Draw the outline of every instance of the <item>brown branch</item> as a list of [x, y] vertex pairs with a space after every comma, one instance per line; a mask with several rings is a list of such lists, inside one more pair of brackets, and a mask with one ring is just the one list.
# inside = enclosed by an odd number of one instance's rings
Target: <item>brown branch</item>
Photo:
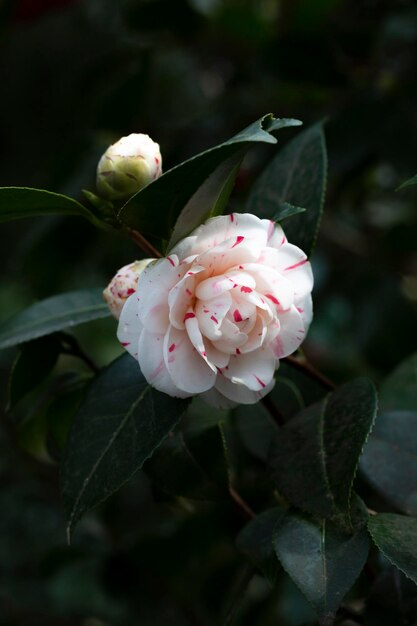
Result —
[[128, 235], [142, 250], [146, 254], [154, 258], [162, 258], [163, 255], [139, 232], [135, 230], [130, 228], [125, 228]]
[[243, 499], [237, 491], [230, 485], [229, 488], [229, 493], [234, 503], [239, 510], [244, 516], [248, 520], [253, 520], [256, 516], [255, 512], [251, 508]]
[[329, 390], [333, 390], [337, 387], [332, 381], [325, 376], [305, 360], [300, 360], [293, 356], [289, 356], [282, 360], [291, 366], [300, 371], [314, 380], [318, 382]]

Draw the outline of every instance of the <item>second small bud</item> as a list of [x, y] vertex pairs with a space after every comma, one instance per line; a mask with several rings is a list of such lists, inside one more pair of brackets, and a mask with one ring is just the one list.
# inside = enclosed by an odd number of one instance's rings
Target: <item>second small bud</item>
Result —
[[159, 144], [153, 141], [148, 135], [132, 133], [111, 145], [102, 156], [97, 167], [97, 191], [103, 197], [110, 200], [126, 199], [140, 190], [162, 174], [162, 159]]

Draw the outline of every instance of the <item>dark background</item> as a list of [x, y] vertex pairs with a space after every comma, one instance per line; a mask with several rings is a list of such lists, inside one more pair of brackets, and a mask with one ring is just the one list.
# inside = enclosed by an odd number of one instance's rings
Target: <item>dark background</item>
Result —
[[[417, 347], [417, 188], [395, 191], [399, 184], [417, 172], [417, 5], [409, 0], [84, 0], [0, 1], [0, 184], [45, 188], [81, 198], [81, 188], [94, 189], [95, 165], [107, 145], [129, 132], [144, 132], [160, 143], [165, 170], [194, 154], [225, 139], [266, 113], [301, 119], [307, 125], [326, 117], [329, 175], [325, 215], [313, 262], [315, 274], [315, 318], [304, 350], [315, 365], [338, 383], [360, 373], [370, 376], [376, 383]], [[0, 438], [0, 626], [58, 625], [216, 626], [223, 623], [243, 561], [233, 544], [241, 522], [228, 505], [199, 505], [163, 496], [142, 473], [98, 512], [85, 518], [70, 550], [66, 545], [62, 510], [57, 488], [58, 470], [32, 432], [15, 437], [21, 413], [6, 417]], [[104, 286], [118, 268], [139, 255], [132, 242], [97, 230], [79, 218], [42, 218], [1, 225], [0, 256], [3, 277], [0, 288], [0, 321], [38, 298], [85, 286]], [[237, 624], [295, 626], [313, 619], [307, 604], [284, 576], [272, 592], [262, 578], [254, 578], [237, 619]], [[108, 320], [80, 328], [76, 335], [100, 365], [119, 354], [113, 321]], [[256, 148], [245, 161], [232, 198], [232, 206], [238, 211], [254, 179], [275, 148]], [[0, 357], [4, 406], [8, 373], [15, 353], [9, 350]], [[297, 132], [295, 128], [279, 134], [281, 146]], [[66, 372], [68, 360], [58, 364]]]

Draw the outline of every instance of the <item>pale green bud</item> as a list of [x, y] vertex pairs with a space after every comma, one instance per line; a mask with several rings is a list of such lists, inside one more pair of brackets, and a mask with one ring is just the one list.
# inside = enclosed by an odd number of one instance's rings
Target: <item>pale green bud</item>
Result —
[[124, 137], [109, 147], [100, 159], [97, 169], [97, 189], [100, 195], [111, 200], [126, 199], [134, 194], [161, 175], [162, 171], [162, 159], [159, 146], [147, 134], [132, 134]]

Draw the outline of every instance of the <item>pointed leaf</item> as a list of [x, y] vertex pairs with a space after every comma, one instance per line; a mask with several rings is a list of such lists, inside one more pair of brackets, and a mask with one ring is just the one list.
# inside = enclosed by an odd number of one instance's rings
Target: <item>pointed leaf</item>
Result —
[[341, 387], [321, 401], [302, 411], [280, 430], [273, 445], [271, 455], [271, 464], [274, 479], [280, 492], [287, 498], [289, 502], [302, 509], [329, 518], [343, 518], [348, 522], [352, 486], [361, 453], [375, 419], [377, 404], [376, 392], [371, 382], [366, 379], [357, 379]]
[[305, 207], [306, 211], [287, 222], [285, 226], [285, 230], [288, 240], [299, 247], [310, 255], [318, 234], [323, 208], [327, 174], [327, 157], [322, 124], [317, 124], [300, 133], [282, 149], [266, 168], [254, 186], [248, 200], [246, 209], [262, 218], [275, 219], [279, 208], [284, 202], [299, 207]]
[[180, 420], [187, 406], [187, 401], [174, 398], [157, 391], [149, 385], [138, 369], [137, 362], [129, 355], [124, 355], [109, 365], [93, 382], [73, 422], [66, 446], [62, 467], [62, 493], [68, 517], [68, 535], [70, 536], [75, 524], [85, 512], [103, 501], [122, 486], [145, 462]]
[[290, 217], [297, 215], [306, 211], [306, 209], [302, 207], [295, 206], [287, 202], [282, 202], [277, 208], [277, 212], [272, 219], [277, 222], [280, 222]]
[[359, 528], [349, 535], [341, 531], [329, 521], [323, 520], [318, 521], [297, 513], [289, 513], [275, 529], [274, 544], [277, 556], [285, 570], [316, 610], [321, 626], [331, 626], [336, 612], [346, 594], [355, 582], [367, 560], [369, 545], [368, 536], [364, 527]]
[[245, 526], [239, 534], [236, 541], [238, 549], [248, 556], [251, 562], [258, 567], [269, 581], [273, 584], [277, 576], [278, 566], [278, 561], [275, 553], [273, 541], [275, 528], [286, 514], [286, 509], [280, 506], [275, 507], [267, 510], [258, 515]]
[[397, 189], [397, 191], [405, 188], [409, 186], [416, 185], [417, 183], [417, 175], [415, 175], [401, 184]]
[[36, 303], [11, 317], [0, 325], [0, 349], [12, 346], [70, 327], [84, 323], [92, 320], [110, 316], [110, 312], [102, 297], [102, 289], [87, 289], [56, 295]]
[[94, 221], [94, 216], [88, 209], [78, 202], [70, 197], [45, 190], [21, 187], [4, 187], [0, 189], [0, 222], [4, 222], [17, 219], [39, 216], [52, 215], [78, 215]]
[[417, 515], [417, 411], [391, 411], [378, 416], [375, 427], [365, 448], [360, 465], [361, 470], [370, 484], [390, 502], [403, 512], [413, 515]]
[[417, 354], [414, 354], [401, 363], [384, 381], [380, 390], [380, 407], [382, 411], [398, 410], [413, 411], [417, 411]]
[[[277, 140], [267, 129], [278, 130], [278, 127], [295, 126], [301, 123], [297, 120], [274, 120], [273, 115], [266, 115], [227, 141], [195, 156], [171, 169], [131, 198], [120, 210], [119, 217], [122, 223], [139, 231], [146, 236], [169, 240], [172, 228], [185, 207], [187, 211], [182, 216], [171, 244], [180, 238], [195, 225], [199, 224], [212, 211], [218, 212], [224, 205], [231, 190], [231, 184], [237, 164], [248, 148], [258, 142], [275, 144]], [[203, 184], [204, 188], [199, 195], [198, 190]], [[187, 220], [191, 225], [187, 230]], [[211, 176], [210, 182], [204, 182]], [[221, 166], [227, 161], [227, 166]], [[277, 122], [276, 126], [271, 122]]]
[[416, 550], [417, 540], [417, 519], [389, 513], [370, 515], [368, 522], [368, 528], [375, 543], [387, 559], [407, 576], [417, 584], [417, 554]]

